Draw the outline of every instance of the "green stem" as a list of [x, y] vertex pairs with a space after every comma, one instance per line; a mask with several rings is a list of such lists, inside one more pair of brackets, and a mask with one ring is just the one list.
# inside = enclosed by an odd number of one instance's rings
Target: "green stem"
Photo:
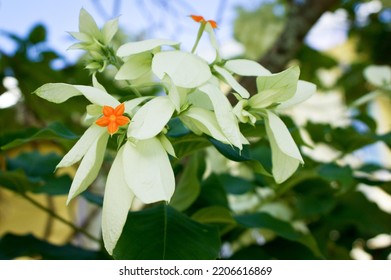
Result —
[[43, 205], [37, 201], [26, 194], [24, 193], [20, 193], [21, 196], [34, 205], [38, 208], [47, 213], [54, 218], [55, 218], [65, 224], [72, 228], [75, 231], [83, 234], [90, 239], [99, 243], [101, 242], [100, 240], [89, 233], [83, 229], [76, 226], [72, 223], [66, 220], [51, 210], [47, 208]]
[[203, 22], [202, 24], [201, 22], [200, 28], [199, 28], [196, 40], [191, 52], [192, 53], [194, 53], [197, 47], [201, 37], [202, 37], [202, 35], [206, 25], [207, 24]]

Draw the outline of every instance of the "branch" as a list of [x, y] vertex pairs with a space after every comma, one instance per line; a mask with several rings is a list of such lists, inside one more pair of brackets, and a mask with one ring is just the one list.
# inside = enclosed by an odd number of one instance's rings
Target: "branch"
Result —
[[[286, 66], [295, 56], [303, 44], [304, 38], [308, 32], [321, 16], [325, 12], [332, 9], [340, 0], [307, 0], [305, 1], [290, 1], [289, 13], [285, 27], [280, 36], [266, 54], [258, 60], [259, 63], [274, 73], [284, 70]], [[255, 94], [257, 90], [254, 77], [243, 77], [240, 81], [243, 86], [252, 94]]]

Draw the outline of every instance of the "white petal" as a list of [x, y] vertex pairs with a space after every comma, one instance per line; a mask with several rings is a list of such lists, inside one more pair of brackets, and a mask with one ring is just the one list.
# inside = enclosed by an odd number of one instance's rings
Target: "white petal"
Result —
[[108, 106], [115, 107], [119, 105], [119, 101], [109, 94], [101, 89], [89, 86], [75, 85], [74, 88], [75, 88], [79, 91], [92, 103], [102, 106]]
[[266, 129], [269, 139], [272, 151], [272, 165], [273, 163], [272, 172], [274, 177], [277, 183], [281, 183], [290, 177], [295, 171], [299, 165], [299, 163], [304, 163], [299, 150], [297, 146], [284, 123], [282, 121], [278, 116], [268, 110], [267, 111], [267, 118], [265, 121]]
[[96, 140], [106, 133], [107, 128], [98, 126], [94, 124], [88, 128], [68, 153], [64, 156], [60, 162], [56, 167], [57, 168], [70, 166], [81, 160], [81, 159], [87, 152]]
[[123, 161], [123, 153], [124, 147], [121, 147], [112, 165], [107, 178], [103, 203], [102, 214], [102, 232], [104, 244], [107, 251], [108, 251], [111, 255], [121, 234], [126, 221], [128, 212], [134, 198], [134, 195], [130, 188], [127, 184], [125, 180]]
[[293, 97], [286, 101], [281, 103], [277, 108], [278, 109], [285, 109], [293, 106], [303, 102], [311, 97], [316, 91], [316, 85], [312, 83], [305, 81], [299, 80], [298, 82], [296, 91]]
[[151, 69], [152, 58], [152, 54], [150, 53], [141, 53], [139, 54], [133, 55], [129, 57], [126, 61], [121, 67], [115, 77], [115, 79], [120, 80], [132, 80], [137, 79], [149, 72]]
[[378, 66], [372, 65], [365, 68], [364, 73], [365, 78], [371, 83], [376, 86], [381, 87], [387, 84], [391, 84], [391, 67], [389, 66]]
[[209, 97], [213, 105], [216, 117], [217, 120], [224, 134], [231, 144], [232, 144], [242, 150], [242, 146], [241, 135], [237, 119], [233, 112], [233, 109], [227, 98], [221, 90], [215, 86], [210, 84], [206, 84], [199, 89], [206, 93]]
[[223, 68], [220, 67], [216, 65], [215, 64], [214, 68], [224, 79], [242, 98], [249, 98], [250, 96], [249, 92], [235, 80], [235, 79], [228, 71]]
[[232, 72], [241, 76], [266, 76], [271, 75], [271, 72], [258, 63], [254, 61], [245, 59], [233, 59], [235, 60], [230, 60], [225, 63], [224, 68], [225, 68]]
[[[213, 112], [207, 110], [202, 108], [192, 107], [180, 115], [180, 118], [188, 128], [197, 134], [201, 134], [196, 132], [200, 131], [212, 137], [217, 140], [224, 143], [230, 143], [223, 133], [219, 125]], [[194, 130], [194, 126], [196, 127]]]
[[170, 119], [175, 109], [170, 99], [166, 96], [158, 96], [142, 106], [136, 113], [130, 123], [127, 133], [128, 137], [132, 137], [139, 140], [151, 138], [155, 136], [161, 132]]
[[175, 180], [173, 171], [166, 152], [157, 138], [150, 138], [152, 139], [138, 141], [135, 145], [128, 141], [125, 145], [123, 159], [126, 181], [138, 199], [139, 199], [144, 203], [152, 203], [160, 201], [169, 201], [174, 193], [175, 185]]
[[103, 161], [107, 143], [109, 135], [106, 133], [96, 140], [88, 150], [81, 162], [73, 179], [71, 187], [69, 193], [68, 197], [67, 204], [76, 196], [85, 190], [96, 178], [98, 174]]
[[38, 96], [51, 102], [57, 103], [61, 103], [67, 100], [72, 97], [82, 95], [82, 93], [72, 85], [67, 84], [63, 83], [47, 83], [49, 84], [45, 84], [36, 90], [34, 93], [38, 95]]
[[142, 41], [134, 42], [127, 43], [119, 47], [117, 54], [118, 56], [123, 57], [148, 51], [150, 51], [158, 47], [160, 47], [164, 45], [169, 46], [178, 46], [180, 43], [174, 41], [162, 39], [149, 39], [151, 40], [146, 40]]
[[194, 88], [200, 86], [211, 78], [211, 73], [208, 65], [206, 61], [197, 56], [193, 54], [180, 51], [167, 51], [165, 52], [160, 52], [155, 55], [153, 59], [152, 66], [152, 71], [161, 79], [163, 79], [164, 75], [167, 74], [169, 75], [175, 85], [180, 87], [187, 88]]

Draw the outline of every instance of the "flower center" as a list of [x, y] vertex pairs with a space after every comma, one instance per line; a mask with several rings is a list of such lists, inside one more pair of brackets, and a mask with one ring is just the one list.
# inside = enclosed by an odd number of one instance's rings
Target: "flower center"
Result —
[[123, 103], [114, 108], [109, 106], [103, 106], [103, 116], [97, 120], [96, 119], [96, 124], [102, 127], [107, 127], [109, 134], [112, 135], [116, 133], [118, 131], [119, 127], [128, 124], [130, 121], [129, 117], [123, 116], [125, 108]]

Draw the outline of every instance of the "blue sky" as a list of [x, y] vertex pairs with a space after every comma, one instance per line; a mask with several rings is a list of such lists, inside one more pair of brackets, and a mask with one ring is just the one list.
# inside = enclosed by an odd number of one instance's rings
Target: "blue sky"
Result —
[[[34, 24], [43, 23], [47, 28], [49, 45], [72, 59], [77, 56], [79, 52], [65, 51], [74, 41], [67, 33], [67, 31], [77, 31], [79, 10], [83, 7], [92, 14], [100, 27], [107, 20], [114, 17], [120, 16], [120, 25], [128, 34], [136, 34], [153, 26], [154, 34], [146, 34], [145, 36], [162, 37], [181, 41], [183, 48], [190, 49], [196, 35], [198, 26], [188, 18], [189, 14], [201, 14], [207, 19], [219, 19], [219, 29], [217, 35], [221, 43], [232, 42], [232, 23], [235, 16], [234, 7], [238, 5], [250, 7], [257, 7], [262, 0], [250, 1], [233, 0], [225, 1], [216, 0], [178, 1], [168, 1], [170, 5], [165, 8], [153, 3], [158, 1], [124, 0], [120, 1], [121, 5], [115, 10], [113, 5], [114, 1], [78, 0], [55, 1], [51, 0], [0, 0], [0, 30], [14, 33], [21, 36], [26, 36]], [[0, 49], [10, 52], [14, 49], [14, 45], [5, 37], [0, 35]], [[97, 6], [94, 2], [99, 2], [101, 7]], [[223, 2], [227, 4], [221, 6]]]

